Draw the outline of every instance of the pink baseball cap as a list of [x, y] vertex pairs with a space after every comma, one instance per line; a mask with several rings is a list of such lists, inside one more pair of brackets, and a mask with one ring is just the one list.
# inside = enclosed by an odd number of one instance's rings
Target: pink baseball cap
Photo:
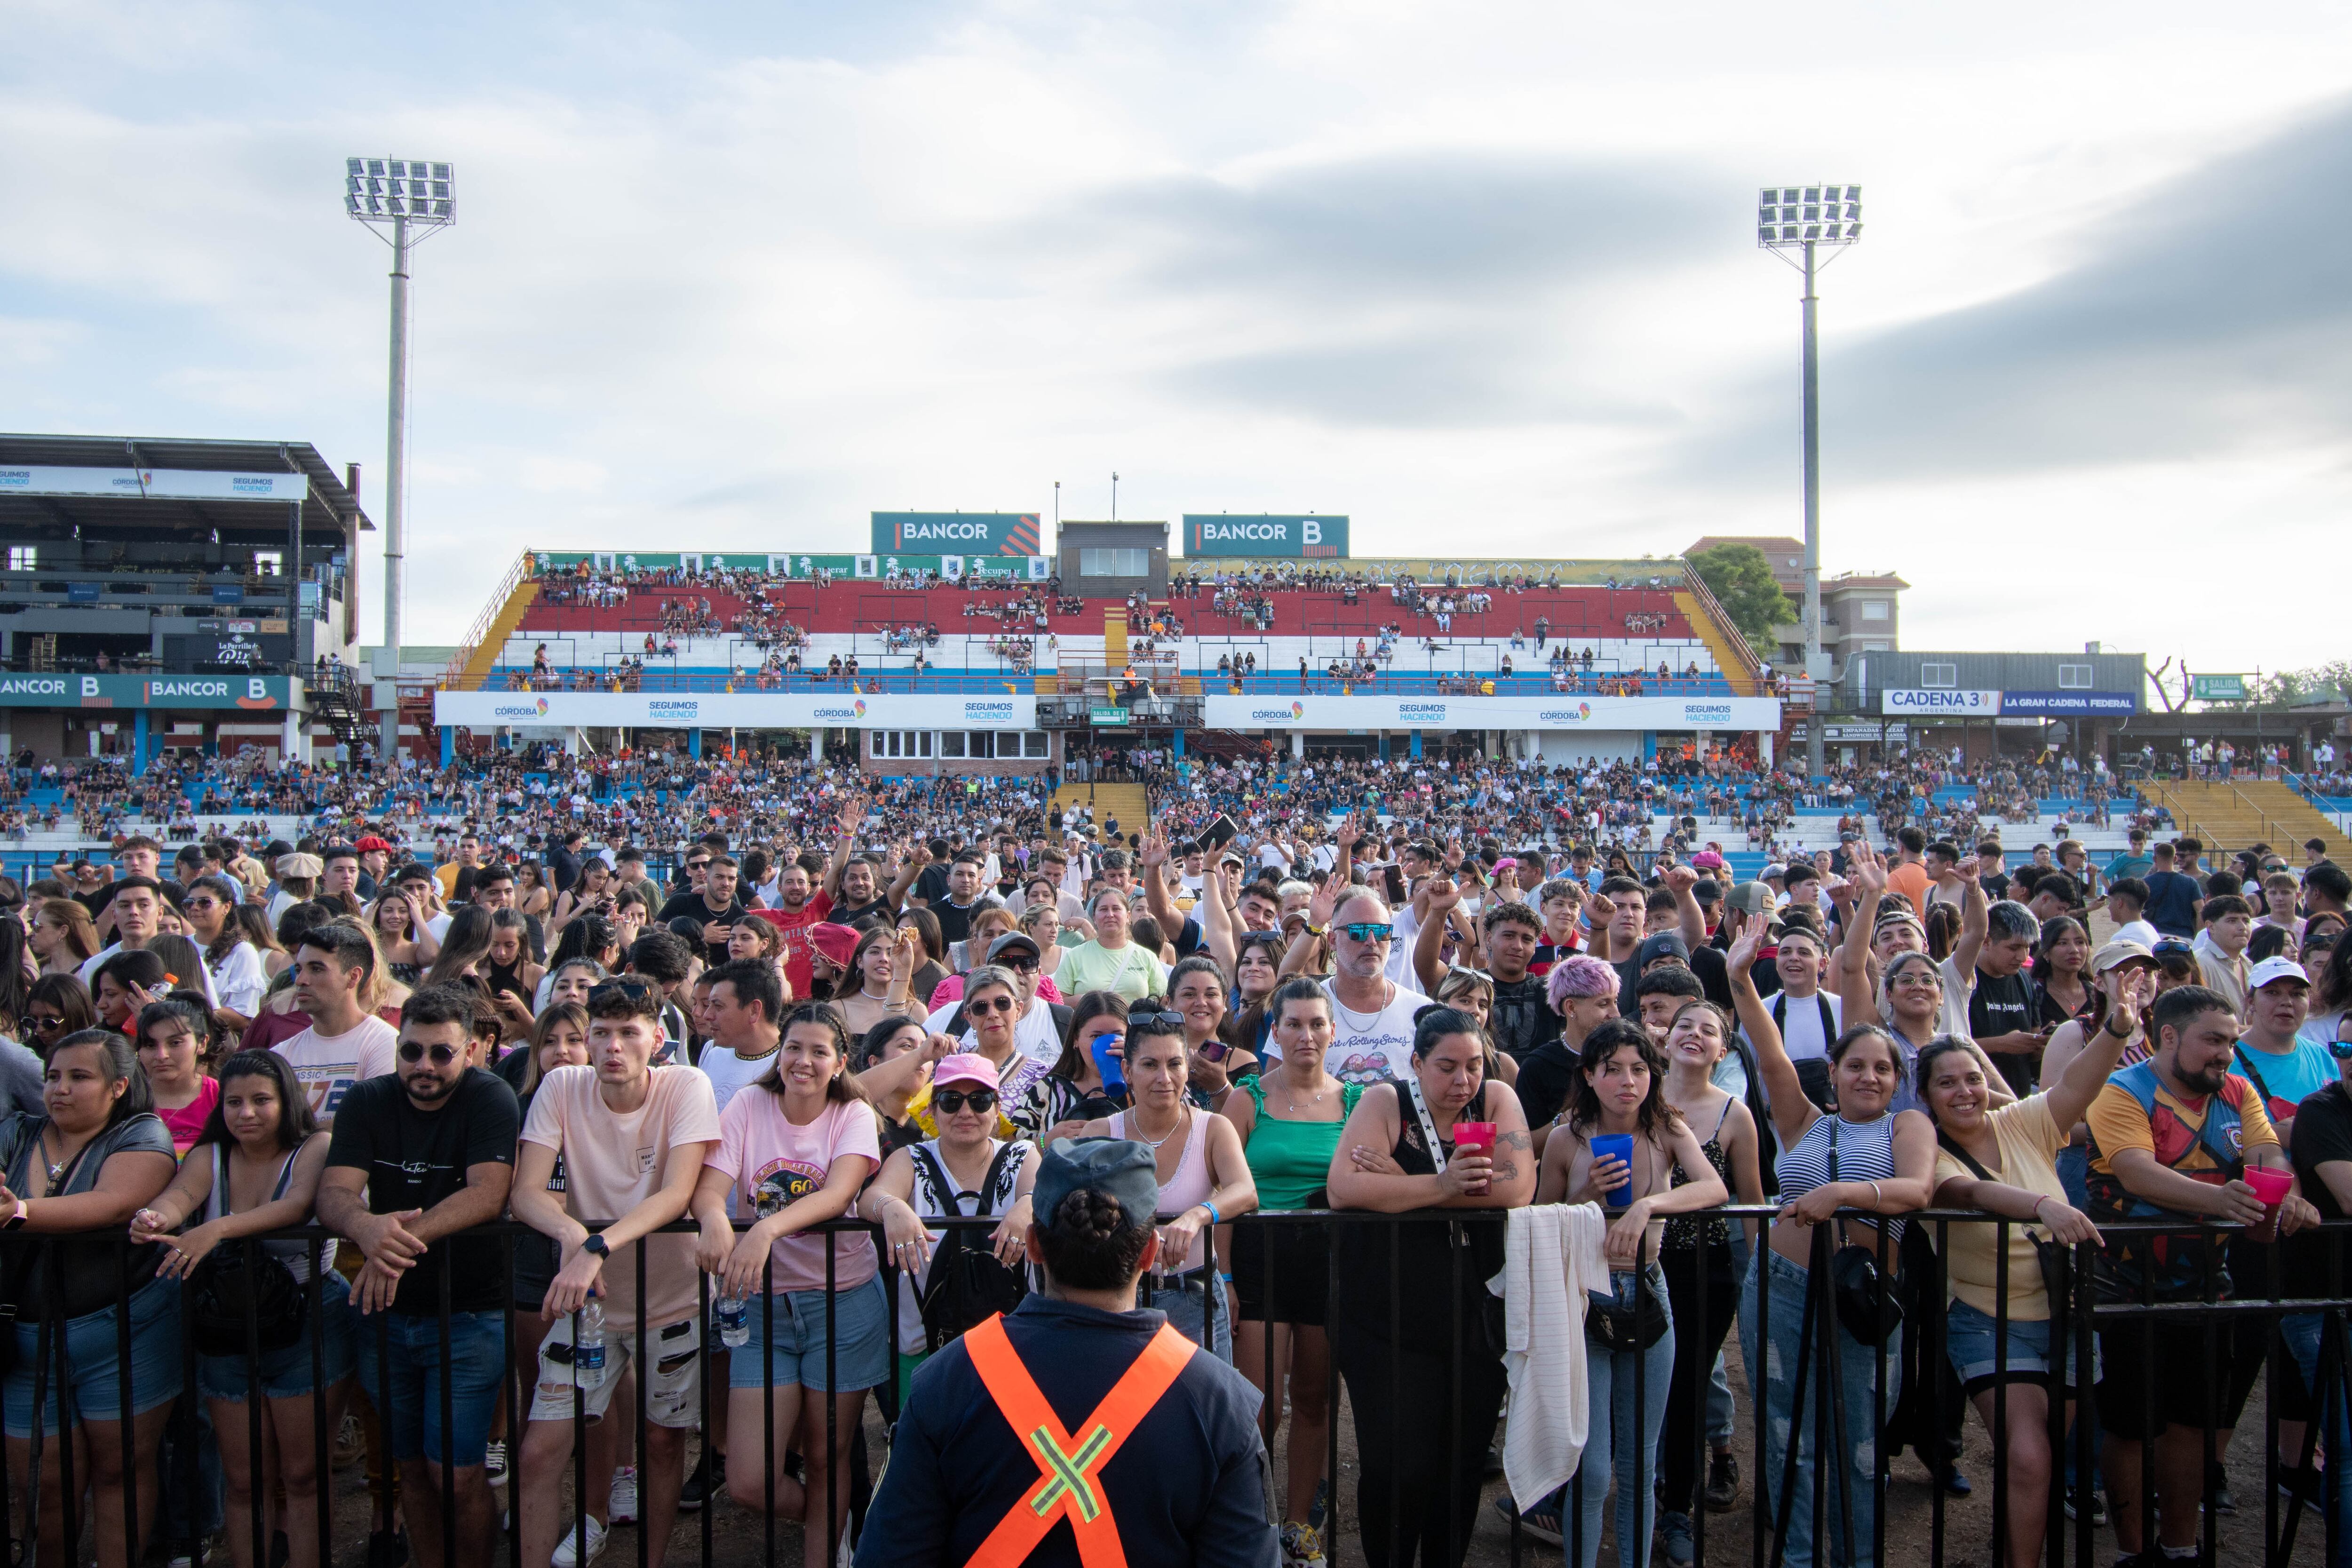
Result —
[[986, 1057], [974, 1053], [957, 1053], [945, 1056], [936, 1064], [932, 1075], [934, 1087], [956, 1081], [978, 1083], [991, 1089], [1001, 1091], [1001, 1082], [996, 1066]]

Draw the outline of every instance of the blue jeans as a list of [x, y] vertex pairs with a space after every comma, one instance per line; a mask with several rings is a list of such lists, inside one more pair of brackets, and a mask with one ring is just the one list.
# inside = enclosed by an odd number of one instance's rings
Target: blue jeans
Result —
[[[2305, 1384], [2325, 1401], [2322, 1440], [2326, 1452], [2326, 1508], [2336, 1521], [2336, 1549], [2330, 1559], [2329, 1568], [2352, 1568], [2352, 1419], [2348, 1419], [2340, 1383], [2333, 1389], [2318, 1391], [2317, 1373], [2326, 1320], [2324, 1313], [2290, 1314], [2281, 1319], [2281, 1332], [2300, 1370]], [[2307, 1516], [2298, 1533], [2298, 1541], [2312, 1541], [2307, 1531], [2324, 1529], [2324, 1521]]]
[[[505, 1312], [452, 1312], [448, 1319], [449, 1342], [445, 1362], [438, 1318], [385, 1310], [362, 1322], [358, 1342], [361, 1383], [383, 1424], [394, 1460], [423, 1459], [457, 1468], [481, 1467], [505, 1363]], [[454, 1433], [443, 1430], [442, 1402], [445, 1377], [450, 1398]]]
[[[1766, 1417], [1766, 1452], [1759, 1457], [1759, 1493], [1778, 1519], [1792, 1418], [1799, 1398], [1805, 1405], [1783, 1552], [1787, 1568], [1811, 1568], [1817, 1560], [1812, 1515], [1818, 1455], [1836, 1449], [1836, 1431], [1824, 1436], [1814, 1395], [1824, 1373], [1818, 1352], [1806, 1356], [1806, 1386], [1796, 1386], [1809, 1270], [1761, 1247], [1742, 1294], [1738, 1325], [1744, 1358], [1751, 1374], [1762, 1367], [1762, 1396]], [[1846, 1461], [1827, 1471], [1823, 1518], [1831, 1537], [1824, 1546], [1832, 1560], [1844, 1563], [1843, 1521], [1850, 1516], [1855, 1556], [1846, 1568], [1868, 1568], [1874, 1563], [1875, 1452], [1874, 1424], [1878, 1351], [1853, 1338], [1835, 1320], [1833, 1304], [1825, 1288], [1816, 1311], [1830, 1311], [1842, 1384]], [[1885, 1358], [1885, 1405], [1890, 1414], [1898, 1403], [1900, 1360], [1891, 1344]], [[1769, 1343], [1759, 1343], [1759, 1298], [1768, 1292]]]
[[[57, 1434], [58, 1400], [58, 1339], [62, 1331], [71, 1421], [121, 1422], [125, 1406], [118, 1309], [112, 1305], [50, 1327], [47, 1358], [39, 1357], [40, 1325], [28, 1317], [15, 1323], [16, 1363], [5, 1384], [5, 1431], [9, 1436], [30, 1437], [35, 1417], [33, 1394], [37, 1367], [44, 1382], [41, 1423], [47, 1433]], [[157, 1278], [132, 1293], [128, 1303], [130, 1332], [130, 1413], [135, 1415], [176, 1400], [184, 1385], [179, 1283]]]
[[[1601, 1535], [1603, 1509], [1614, 1481], [1614, 1526], [1619, 1568], [1647, 1568], [1655, 1514], [1656, 1448], [1664, 1425], [1674, 1365], [1675, 1340], [1663, 1271], [1654, 1262], [1640, 1277], [1629, 1272], [1612, 1273], [1612, 1292], [1621, 1307], [1633, 1305], [1636, 1287], [1647, 1289], [1669, 1317], [1668, 1330], [1646, 1352], [1605, 1352], [1587, 1342], [1591, 1425], [1577, 1482], [1571, 1482], [1570, 1495], [1580, 1489], [1580, 1566], [1596, 1568]], [[1635, 1398], [1638, 1364], [1642, 1401], [1637, 1433]]]
[[1146, 1277], [1139, 1292], [1138, 1307], [1162, 1311], [1172, 1327], [1196, 1345], [1201, 1345], [1229, 1365], [1233, 1359], [1231, 1331], [1224, 1288], [1213, 1275], [1204, 1279], [1169, 1279], [1163, 1288], [1152, 1289], [1150, 1278]]

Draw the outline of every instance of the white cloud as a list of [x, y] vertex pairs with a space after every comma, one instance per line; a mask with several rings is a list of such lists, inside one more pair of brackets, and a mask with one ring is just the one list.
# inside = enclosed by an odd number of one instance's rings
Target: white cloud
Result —
[[[876, 507], [1031, 508], [1099, 516], [1116, 467], [1127, 517], [1223, 508], [1350, 511], [1359, 551], [1413, 550], [1435, 529], [1498, 554], [1671, 552], [1702, 532], [1788, 529], [1796, 521], [1795, 279], [1748, 241], [1748, 201], [1766, 179], [1855, 178], [1870, 191], [1870, 238], [1824, 279], [1830, 373], [1877, 345], [1898, 358], [1983, 307], [1989, 353], [2021, 329], [2002, 307], [2112, 263], [2116, 224], [2156, 190], [2288, 132], [2344, 93], [2352, 14], [2305, 3], [2224, 15], [2188, 5], [1916, 8], [1432, 5], [1328, 0], [1161, 10], [1023, 0], [828, 11], [745, 5], [415, 6], [350, 15], [284, 5], [16, 4], [0, 91], [0, 164], [1, 358], [6, 426], [301, 438], [365, 468], [381, 512], [386, 253], [335, 206], [346, 153], [450, 157], [460, 168], [462, 220], [417, 253], [410, 577], [415, 637], [454, 637], [478, 612], [482, 562], [533, 543], [813, 549], [859, 533]], [[2067, 647], [2093, 638], [2249, 668], [2333, 655], [2324, 627], [2175, 611], [2181, 572], [2225, 528], [2274, 542], [2279, 563], [2311, 558], [2347, 497], [2331, 387], [2227, 331], [2199, 341], [2195, 370], [2236, 389], [2230, 439], [2191, 461], [2105, 449], [1862, 462], [1865, 418], [1828, 430], [1830, 564], [1896, 567], [1916, 584], [1903, 633], [1914, 645]], [[2241, 549], [2198, 580], [2255, 594], [2276, 563]]]

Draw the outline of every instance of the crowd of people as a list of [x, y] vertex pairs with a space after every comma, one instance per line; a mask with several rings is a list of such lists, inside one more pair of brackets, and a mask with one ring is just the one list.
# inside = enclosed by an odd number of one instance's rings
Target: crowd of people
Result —
[[[2208, 1508], [2237, 1508], [2221, 1474], [2262, 1368], [2275, 1361], [2282, 1483], [2352, 1533], [2352, 1428], [2322, 1386], [2319, 1313], [2193, 1314], [2213, 1300], [2322, 1294], [2352, 1187], [2352, 879], [2315, 848], [2201, 868], [2202, 845], [2175, 837], [2094, 871], [2063, 844], [2010, 870], [1997, 839], [1953, 843], [1905, 821], [1880, 852], [1858, 808], [1829, 848], [1738, 882], [1712, 847], [1634, 857], [1591, 831], [1622, 813], [1794, 792], [1716, 758], [1525, 770], [1506, 764], [1129, 757], [1155, 784], [1150, 822], [1096, 821], [1013, 779], [980, 804], [810, 763], [526, 756], [407, 782], [476, 826], [446, 840], [352, 779], [299, 841], [125, 838], [110, 862], [0, 889], [1, 1237], [41, 1261], [0, 1279], [16, 1312], [4, 1393], [14, 1496], [35, 1500], [38, 1562], [64, 1563], [69, 1500], [110, 1568], [138, 1560], [128, 1521], [194, 1540], [224, 1529], [237, 1563], [316, 1564], [328, 1477], [311, 1434], [352, 1421], [347, 1459], [374, 1468], [372, 1559], [488, 1564], [509, 1520], [525, 1563], [578, 1568], [634, 1521], [658, 1565], [678, 1511], [731, 1504], [841, 1540], [866, 1486], [867, 1403], [938, 1436], [959, 1339], [1039, 1288], [1031, 1198], [1061, 1138], [1141, 1148], [1159, 1212], [1138, 1303], [1260, 1388], [1282, 1568], [1321, 1568], [1339, 1497], [1325, 1464], [1339, 1377], [1354, 1423], [1358, 1541], [1368, 1561], [1462, 1562], [1497, 1439], [1511, 1524], [1596, 1562], [1692, 1563], [1696, 1514], [1739, 1500], [1727, 1354], [1766, 1416], [1750, 1486], [1786, 1563], [1869, 1563], [1878, 1472], [1905, 1446], [1955, 1495], [1965, 1413], [1995, 1431], [2012, 1564], [2036, 1556], [2052, 1493], [2104, 1521], [2128, 1562], [2190, 1552]], [[2101, 1291], [2181, 1310], [2102, 1323], [2090, 1365], [2063, 1340], [2038, 1242], [2090, 1247]], [[1493, 1279], [1511, 1316], [1578, 1338], [1581, 1379], [1547, 1382], [1484, 1331]], [[2098, 1470], [2071, 1475], [2048, 1439], [2053, 1405], [2097, 1430]], [[1946, 758], [1839, 783], [1855, 799], [1958, 774]], [[1546, 1234], [1586, 1289], [1509, 1264]], [[218, 1471], [161, 1456], [192, 1410]], [[624, 806], [667, 831], [654, 853], [604, 826]], [[1407, 1217], [1398, 1229], [1283, 1219], [1328, 1208]], [[76, 1500], [28, 1445], [74, 1441]], [[1925, 1209], [1964, 1212], [1937, 1257]], [[208, 1306], [236, 1289], [255, 1337]], [[570, 1517], [554, 1477], [585, 1473]]]

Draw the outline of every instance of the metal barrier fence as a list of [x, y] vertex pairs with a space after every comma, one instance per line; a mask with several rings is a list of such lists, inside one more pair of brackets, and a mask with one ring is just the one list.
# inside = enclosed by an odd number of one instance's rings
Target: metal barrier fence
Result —
[[[1951, 1233], [1962, 1226], [1997, 1226], [1992, 1363], [2003, 1375], [1989, 1388], [1995, 1457], [1990, 1500], [1995, 1563], [2022, 1560], [2005, 1554], [2020, 1490], [2042, 1496], [2034, 1551], [2053, 1567], [2105, 1568], [2088, 1501], [2098, 1473], [2093, 1407], [2138, 1427], [2179, 1395], [2175, 1377], [2202, 1387], [2204, 1468], [2199, 1558], [2218, 1563], [2215, 1464], [2256, 1360], [2264, 1394], [2262, 1546], [2229, 1560], [2281, 1563], [2352, 1562], [2352, 1338], [2347, 1328], [2346, 1222], [2324, 1226], [2325, 1279], [2284, 1280], [2281, 1248], [2230, 1225], [2130, 1224], [2101, 1227], [2111, 1247], [2118, 1237], [2160, 1236], [2204, 1243], [2200, 1288], [2179, 1300], [2120, 1289], [2110, 1260], [2095, 1243], [2038, 1247], [2050, 1312], [2047, 1377], [2026, 1377], [2034, 1331], [2012, 1321], [2011, 1230], [2024, 1222], [1959, 1210], [1902, 1215], [1905, 1238], [1877, 1233], [1874, 1277], [1856, 1284], [1850, 1258], [1832, 1261], [1832, 1226], [1814, 1226], [1793, 1341], [1775, 1338], [1771, 1253], [1759, 1240], [1749, 1253], [1735, 1306], [1707, 1289], [1711, 1263], [1704, 1255], [1675, 1266], [1696, 1268], [1701, 1303], [1695, 1323], [1668, 1320], [1670, 1363], [1688, 1348], [1696, 1359], [1670, 1375], [1691, 1406], [1682, 1421], [1663, 1405], [1652, 1414], [1653, 1354], [1586, 1345], [1631, 1377], [1636, 1435], [1629, 1444], [1612, 1420], [1557, 1501], [1566, 1553], [1586, 1563], [1600, 1543], [1587, 1504], [1598, 1510], [1613, 1485], [1644, 1538], [1654, 1512], [1687, 1510], [1695, 1561], [1782, 1568], [1796, 1530], [1804, 1561], [1885, 1562], [1889, 1448], [1950, 1432], [1958, 1380], [1948, 1376], [1945, 1305]], [[1256, 1268], [1221, 1289], [1214, 1233], [1205, 1234], [1207, 1266], [1184, 1276], [1145, 1277], [1138, 1304], [1151, 1304], [1156, 1289], [1181, 1293], [1180, 1311], [1210, 1347], [1239, 1305], [1244, 1321], [1310, 1326], [1319, 1315], [1331, 1357], [1322, 1452], [1312, 1456], [1328, 1484], [1330, 1568], [1342, 1556], [1342, 1396], [1354, 1438], [1356, 1552], [1372, 1568], [1417, 1560], [1444, 1568], [1464, 1561], [1488, 1488], [1505, 1377], [1496, 1326], [1502, 1302], [1485, 1291], [1486, 1269], [1501, 1262], [1503, 1211], [1288, 1212], [1244, 1215], [1227, 1226]], [[203, 1524], [208, 1482], [201, 1462], [194, 1316], [183, 1310], [133, 1326], [152, 1290], [181, 1291], [167, 1281], [138, 1285], [132, 1248], [118, 1233], [0, 1240], [0, 1267], [14, 1291], [46, 1248], [40, 1303], [23, 1300], [5, 1342], [10, 1462], [0, 1478], [13, 1563], [86, 1562], [85, 1527], [95, 1523], [99, 1563], [123, 1563], [122, 1542], [140, 1542], [167, 1510]], [[506, 1280], [499, 1389], [507, 1404], [509, 1459], [506, 1519], [494, 1536], [466, 1536], [458, 1467], [438, 1466], [434, 1498], [404, 1497], [417, 1557], [424, 1563], [521, 1568], [520, 1498], [562, 1479], [521, 1474], [538, 1352], [517, 1338], [516, 1243], [539, 1233], [509, 1221], [463, 1233], [499, 1239]], [[1736, 1326], [1747, 1372], [1754, 1489], [1747, 1541], [1711, 1555], [1696, 1481], [1706, 1471], [1708, 1366]], [[266, 1449], [259, 1327], [245, 1317], [244, 1518], [222, 1521], [255, 1547], [239, 1563], [268, 1563], [270, 1488], [252, 1459]], [[282, 1500], [299, 1501], [314, 1486], [316, 1556], [300, 1561], [358, 1563], [365, 1559], [334, 1529], [333, 1435], [325, 1401], [311, 1397], [308, 1479], [287, 1477]], [[327, 1385], [325, 1242], [317, 1226], [250, 1237], [223, 1247], [237, 1249], [247, 1279], [257, 1278], [265, 1243], [299, 1241], [309, 1249], [304, 1349], [314, 1394]], [[2138, 1324], [2179, 1323], [2201, 1337], [2196, 1366], [2159, 1368], [2154, 1353], [2138, 1353], [2137, 1386], [2113, 1388], [2083, 1372]], [[825, 1563], [861, 1526], [876, 1472], [863, 1426], [844, 1433], [831, 1397], [823, 1421], [828, 1477], [846, 1459], [852, 1474], [847, 1506], [824, 1521]], [[426, 1332], [438, 1408], [410, 1413], [378, 1407], [386, 1444], [394, 1416], [437, 1417], [445, 1452], [457, 1427], [457, 1383], [448, 1269], [439, 1279], [439, 1305]], [[803, 1233], [874, 1237], [887, 1300], [890, 1373], [875, 1390], [886, 1435], [899, 1415], [900, 1275], [881, 1246], [879, 1225], [843, 1220]], [[112, 1305], [67, 1321], [62, 1253], [112, 1242], [121, 1294]], [[763, 1354], [761, 1563], [779, 1563], [774, 1361]], [[574, 1561], [587, 1562], [588, 1390], [573, 1377], [571, 1478]], [[2296, 1467], [2305, 1478], [2325, 1442], [2326, 1500], [2284, 1487], [2278, 1464], [2282, 1406], [2300, 1412], [2304, 1430]], [[712, 1426], [713, 1279], [698, 1272], [698, 1426], [709, 1451]], [[1688, 1429], [1691, 1489], [1681, 1509], [1654, 1510], [1653, 1485], [1666, 1462], [1665, 1432]], [[2137, 1522], [2143, 1551], [2158, 1542], [2158, 1441], [2140, 1443]], [[1264, 1333], [1255, 1374], [1269, 1392], [1261, 1415], [1270, 1451], [1286, 1412], [1273, 1334]], [[394, 1389], [392, 1336], [383, 1313], [360, 1320], [361, 1355], [374, 1358], [377, 1390]], [[642, 1394], [649, 1327], [641, 1312], [629, 1344], [629, 1373], [639, 1378], [634, 1450], [648, 1454], [649, 1403]], [[177, 1336], [182, 1373], [173, 1391], [134, 1386], [167, 1333]], [[830, 1388], [840, 1292], [835, 1247], [826, 1250], [824, 1362]], [[113, 1352], [111, 1410], [78, 1408], [74, 1392], [108, 1373], [88, 1346], [105, 1342]], [[1643, 1241], [1633, 1288], [1668, 1305], [1664, 1259]], [[1944, 1489], [1931, 1487], [1927, 1568], [1946, 1568], [1947, 1510]], [[168, 1399], [169, 1470], [149, 1447], [142, 1403]], [[700, 1511], [698, 1563], [747, 1562], [715, 1543], [717, 1488]], [[2047, 1425], [2038, 1433], [2009, 1418], [2016, 1390], [2041, 1387]], [[1736, 1243], [1770, 1207], [1728, 1206], [1699, 1213], [1728, 1221]], [[395, 1495], [390, 1455], [371, 1478], [373, 1506], [387, 1518]], [[763, 1352], [783, 1304], [772, 1292], [751, 1307]], [[1857, 1434], [1852, 1371], [1869, 1370], [1867, 1432]], [[996, 1217], [926, 1218], [932, 1229], [986, 1232]], [[1507, 1542], [1513, 1568], [1531, 1548], [1512, 1513]], [[634, 1252], [637, 1300], [646, 1300], [646, 1250]], [[650, 1568], [654, 1542], [635, 1531], [635, 1563]], [[2047, 1396], [2049, 1388], [2102, 1391], [2097, 1400]], [[2063, 1457], [2071, 1447], [2077, 1479], [2066, 1482]], [[1286, 1411], [1296, 1426], [1305, 1402], [1294, 1394]], [[1907, 1431], [1894, 1427], [1898, 1405], [1907, 1408]]]

